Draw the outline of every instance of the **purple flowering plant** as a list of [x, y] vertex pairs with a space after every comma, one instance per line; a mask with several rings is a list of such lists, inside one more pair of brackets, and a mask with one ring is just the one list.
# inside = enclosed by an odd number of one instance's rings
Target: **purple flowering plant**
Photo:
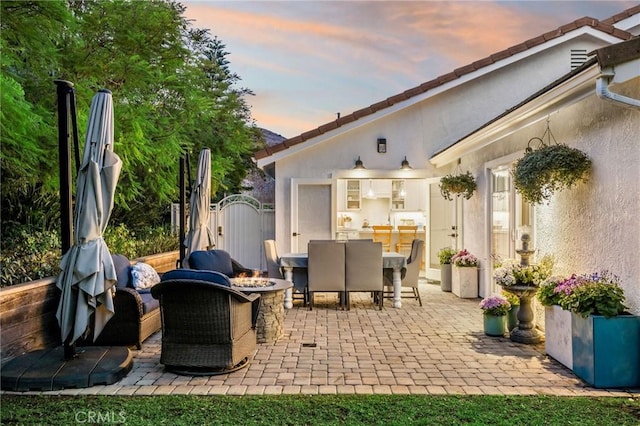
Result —
[[511, 305], [507, 299], [501, 296], [490, 296], [482, 300], [479, 305], [482, 310], [484, 315], [499, 316], [503, 316], [507, 315], [511, 307]]
[[463, 249], [454, 255], [451, 259], [451, 263], [459, 267], [471, 267], [478, 266], [478, 261], [477, 257], [473, 255], [465, 249]]
[[559, 303], [562, 308], [573, 312], [585, 318], [591, 315], [601, 315], [609, 318], [624, 313], [627, 308], [623, 303], [625, 298], [623, 289], [620, 286], [620, 278], [606, 270], [578, 276], [573, 275], [568, 279], [561, 283], [555, 288], [554, 292], [559, 295]]

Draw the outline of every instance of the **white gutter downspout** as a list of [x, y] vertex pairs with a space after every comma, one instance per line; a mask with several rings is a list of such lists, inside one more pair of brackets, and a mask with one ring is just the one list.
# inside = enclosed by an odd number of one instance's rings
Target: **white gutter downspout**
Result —
[[612, 67], [608, 67], [601, 70], [602, 72], [600, 76], [596, 80], [596, 93], [599, 98], [630, 108], [635, 108], [640, 109], [640, 100], [628, 97], [609, 91], [608, 87], [615, 74], [615, 73]]

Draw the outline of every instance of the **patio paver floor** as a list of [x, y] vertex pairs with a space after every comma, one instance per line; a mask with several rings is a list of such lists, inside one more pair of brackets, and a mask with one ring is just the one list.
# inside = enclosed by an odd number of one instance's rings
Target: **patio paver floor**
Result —
[[156, 333], [145, 341], [141, 350], [134, 352], [134, 367], [126, 377], [113, 385], [45, 392], [26, 392], [22, 394], [61, 394], [156, 395], [179, 394], [216, 395], [330, 394], [475, 394], [595, 396], [639, 396], [640, 390], [595, 389], [588, 386], [563, 365], [545, 355], [544, 344], [526, 345], [512, 342], [506, 337], [491, 337], [484, 335], [479, 299], [460, 299], [450, 293], [441, 291], [439, 286], [421, 280], [422, 308], [414, 299], [403, 299], [401, 309], [393, 309], [391, 300], [386, 300], [384, 309], [379, 311], [365, 294], [352, 296], [352, 308], [347, 311], [337, 310], [335, 294], [316, 294], [316, 305], [311, 312], [296, 301], [293, 309], [285, 311], [285, 336], [272, 344], [259, 344], [254, 358], [248, 367], [225, 375], [204, 377], [179, 376], [165, 371], [160, 363], [161, 333]]

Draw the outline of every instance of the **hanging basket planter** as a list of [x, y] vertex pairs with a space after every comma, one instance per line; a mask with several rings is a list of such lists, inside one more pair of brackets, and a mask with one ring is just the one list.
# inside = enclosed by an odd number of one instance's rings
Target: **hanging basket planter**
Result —
[[[537, 149], [527, 148], [523, 157], [516, 161], [512, 174], [514, 179], [514, 186], [526, 201], [532, 204], [541, 204], [549, 199], [555, 192], [566, 188], [570, 188], [582, 181], [586, 181], [590, 171], [592, 162], [584, 152], [566, 145], [556, 143], [554, 137], [554, 144], [545, 144], [542, 138], [533, 138], [528, 142], [539, 141], [540, 145]], [[549, 141], [553, 138], [548, 126], [545, 134], [549, 134]]]
[[440, 192], [443, 197], [448, 200], [453, 201], [452, 194], [456, 194], [458, 196], [462, 196], [466, 199], [470, 198], [476, 190], [477, 186], [474, 176], [468, 171], [463, 174], [452, 174], [443, 176], [440, 180]]

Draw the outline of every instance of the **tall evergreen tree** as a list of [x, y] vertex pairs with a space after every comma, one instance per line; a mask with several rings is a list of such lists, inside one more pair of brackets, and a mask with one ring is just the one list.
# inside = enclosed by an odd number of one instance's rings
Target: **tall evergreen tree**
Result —
[[184, 16], [185, 7], [172, 0], [137, 1], [125, 0], [58, 0], [49, 2], [2, 1], [0, 45], [3, 51], [0, 79], [2, 86], [2, 215], [24, 222], [40, 211], [44, 226], [53, 222], [50, 203], [57, 201], [57, 126], [54, 79], [69, 80], [75, 84], [81, 146], [83, 142], [90, 102], [96, 91], [105, 87], [113, 92], [115, 124], [115, 152], [124, 160], [112, 222], [123, 222], [133, 227], [160, 223], [168, 214], [170, 202], [177, 200], [179, 158], [187, 152], [196, 158], [200, 148], [212, 148], [213, 189], [236, 191], [243, 177], [256, 141], [254, 127], [245, 98], [252, 92], [236, 87], [239, 77], [230, 71], [223, 44], [205, 30], [194, 28]]

